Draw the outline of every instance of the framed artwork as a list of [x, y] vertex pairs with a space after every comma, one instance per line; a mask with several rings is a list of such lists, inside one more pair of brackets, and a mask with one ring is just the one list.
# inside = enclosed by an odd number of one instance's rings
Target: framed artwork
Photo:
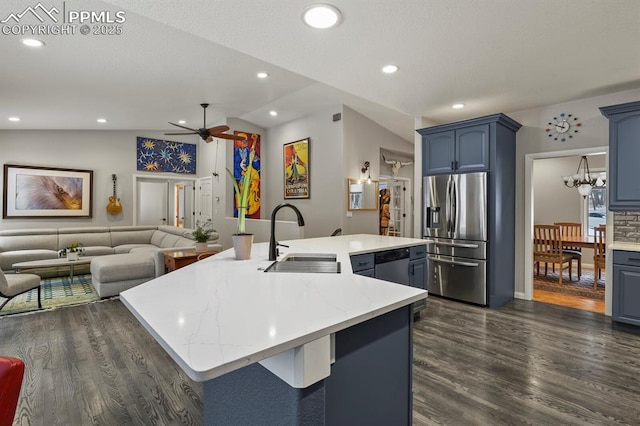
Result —
[[309, 144], [309, 138], [285, 144], [283, 147], [284, 199], [296, 199], [310, 198]]
[[136, 160], [137, 170], [153, 172], [168, 172], [184, 174], [196, 174], [196, 145], [187, 143], [169, 141], [151, 138], [137, 137], [136, 152], [137, 156]]
[[[246, 140], [234, 140], [234, 163], [233, 174], [236, 181], [240, 187], [242, 187], [251, 148], [253, 145], [255, 153], [253, 163], [253, 169], [248, 181], [250, 186], [249, 204], [246, 214], [246, 218], [255, 219], [260, 219], [260, 209], [261, 205], [260, 198], [260, 134], [238, 131], [234, 131], [234, 135], [242, 135], [246, 136]], [[237, 217], [238, 212], [236, 204], [234, 202], [234, 217]]]
[[4, 164], [3, 210], [3, 218], [62, 217], [71, 217], [88, 218], [92, 217], [92, 191], [93, 171], [72, 169], [54, 168]]

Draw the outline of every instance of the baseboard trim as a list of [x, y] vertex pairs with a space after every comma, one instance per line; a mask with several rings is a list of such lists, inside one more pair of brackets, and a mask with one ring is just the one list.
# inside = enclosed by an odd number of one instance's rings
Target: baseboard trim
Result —
[[524, 292], [515, 292], [514, 294], [514, 298], [519, 299], [527, 300]]

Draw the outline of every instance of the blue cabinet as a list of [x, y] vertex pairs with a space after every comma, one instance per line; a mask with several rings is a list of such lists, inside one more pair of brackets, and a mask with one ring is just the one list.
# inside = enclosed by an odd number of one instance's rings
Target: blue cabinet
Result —
[[449, 131], [445, 131], [432, 134], [424, 134], [423, 139], [423, 175], [428, 175], [457, 172], [486, 171], [489, 167], [489, 124], [482, 124]]
[[601, 113], [609, 119], [609, 173], [607, 181], [607, 190], [609, 202], [609, 210], [616, 211], [640, 211], [640, 169], [637, 162], [640, 157], [640, 101], [600, 108]]
[[639, 327], [640, 331], [640, 252], [633, 252], [627, 251], [613, 250], [613, 294], [612, 321]]
[[[411, 286], [426, 290], [426, 254], [427, 252], [426, 245], [419, 245], [403, 249], [394, 249], [387, 251], [372, 253], [368, 253], [350, 256], [353, 273], [365, 276]], [[398, 253], [402, 252], [402, 259], [396, 259], [392, 268], [382, 268], [380, 264], [375, 260], [377, 255], [379, 259], [389, 252]], [[426, 307], [426, 303], [424, 299], [413, 304], [413, 313], [417, 314]]]

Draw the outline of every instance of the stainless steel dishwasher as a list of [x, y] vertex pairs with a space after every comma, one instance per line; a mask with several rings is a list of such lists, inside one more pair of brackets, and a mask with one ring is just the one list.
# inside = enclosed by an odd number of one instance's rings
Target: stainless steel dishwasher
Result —
[[409, 248], [401, 248], [380, 252], [376, 252], [374, 264], [375, 272], [375, 278], [405, 285], [410, 285], [409, 270], [410, 255]]

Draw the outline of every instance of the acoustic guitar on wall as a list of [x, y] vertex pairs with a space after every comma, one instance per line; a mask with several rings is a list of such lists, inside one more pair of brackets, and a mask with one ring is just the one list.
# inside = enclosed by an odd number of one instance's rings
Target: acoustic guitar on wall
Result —
[[113, 195], [109, 197], [109, 201], [106, 209], [108, 213], [113, 215], [118, 214], [122, 212], [122, 206], [119, 199], [116, 195], [116, 181], [117, 179], [116, 174], [112, 174], [113, 188]]

